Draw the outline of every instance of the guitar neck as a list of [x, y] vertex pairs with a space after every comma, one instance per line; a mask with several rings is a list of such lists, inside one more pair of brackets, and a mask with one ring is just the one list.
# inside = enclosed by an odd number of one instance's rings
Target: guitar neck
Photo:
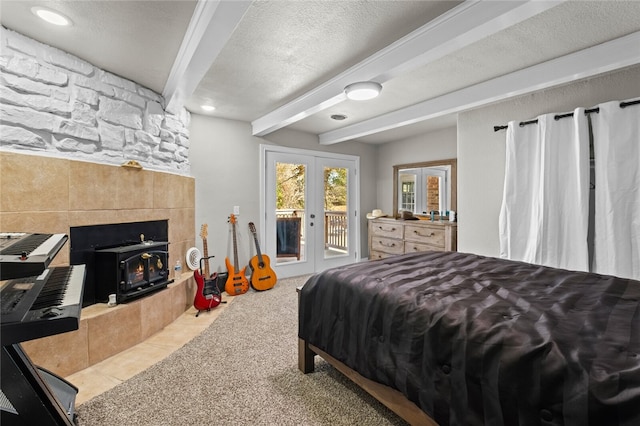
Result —
[[260, 247], [258, 240], [257, 235], [254, 231], [253, 233], [253, 236], [256, 247], [257, 255], [260, 263], [263, 263], [263, 260], [261, 252]]
[[236, 238], [236, 230], [235, 221], [232, 225], [233, 237], [234, 261], [234, 267], [235, 271], [239, 271], [238, 264], [237, 241]]
[[209, 269], [208, 248], [207, 239], [203, 237], [203, 243], [204, 263], [204, 276], [208, 278], [210, 276]]

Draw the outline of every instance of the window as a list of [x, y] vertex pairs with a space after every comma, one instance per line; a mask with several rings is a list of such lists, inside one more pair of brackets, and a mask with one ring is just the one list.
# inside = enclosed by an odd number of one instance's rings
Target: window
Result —
[[401, 209], [404, 210], [415, 211], [415, 181], [402, 181], [401, 196]]

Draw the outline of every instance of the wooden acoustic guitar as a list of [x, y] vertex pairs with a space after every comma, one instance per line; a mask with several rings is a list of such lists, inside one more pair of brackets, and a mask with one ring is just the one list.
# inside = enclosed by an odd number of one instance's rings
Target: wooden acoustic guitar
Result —
[[250, 259], [249, 265], [252, 271], [250, 282], [252, 288], [258, 291], [264, 291], [273, 288], [277, 280], [277, 276], [270, 266], [270, 260], [268, 256], [262, 254], [260, 248], [254, 223], [250, 221], [249, 228], [254, 238], [257, 254], [257, 255]]
[[209, 310], [217, 306], [221, 303], [221, 296], [220, 291], [217, 285], [217, 273], [210, 275], [209, 270], [209, 262], [207, 238], [208, 234], [208, 224], [202, 224], [200, 235], [203, 241], [203, 252], [204, 256], [200, 261], [200, 266], [205, 271], [194, 270], [194, 278], [197, 285], [197, 289], [194, 300], [194, 306], [198, 311], [196, 318], [202, 310]]
[[249, 289], [249, 283], [246, 277], [245, 272], [246, 266], [239, 270], [238, 263], [236, 231], [236, 217], [231, 213], [229, 221], [232, 226], [234, 258], [234, 265], [231, 265], [229, 258], [225, 258], [225, 261], [228, 272], [228, 277], [225, 286], [225, 291], [230, 295], [238, 295], [246, 293]]

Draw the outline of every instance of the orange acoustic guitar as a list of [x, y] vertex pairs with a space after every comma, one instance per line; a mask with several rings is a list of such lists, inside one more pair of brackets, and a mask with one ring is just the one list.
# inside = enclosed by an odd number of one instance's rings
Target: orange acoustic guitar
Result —
[[230, 295], [238, 295], [246, 293], [249, 289], [249, 283], [246, 277], [245, 272], [246, 266], [239, 270], [238, 263], [236, 231], [236, 218], [232, 213], [229, 220], [232, 225], [233, 237], [234, 265], [231, 265], [229, 258], [225, 258], [225, 261], [228, 272], [228, 277], [225, 286], [225, 291]]
[[257, 251], [257, 255], [250, 259], [249, 265], [252, 271], [250, 282], [252, 288], [259, 291], [267, 290], [273, 288], [277, 280], [277, 276], [270, 266], [270, 260], [268, 256], [262, 254], [260, 248], [254, 223], [250, 222], [248, 225], [254, 239]]

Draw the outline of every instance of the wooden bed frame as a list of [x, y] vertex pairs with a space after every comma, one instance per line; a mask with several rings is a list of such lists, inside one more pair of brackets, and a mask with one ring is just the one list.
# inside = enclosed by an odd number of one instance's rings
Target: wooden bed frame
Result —
[[[409, 400], [400, 392], [390, 387], [368, 379], [325, 352], [314, 346], [299, 337], [298, 348], [298, 368], [305, 374], [314, 372], [314, 357], [318, 355], [377, 400], [410, 424], [414, 425], [437, 426], [439, 425], [415, 404]], [[297, 287], [298, 296], [302, 287]]]

